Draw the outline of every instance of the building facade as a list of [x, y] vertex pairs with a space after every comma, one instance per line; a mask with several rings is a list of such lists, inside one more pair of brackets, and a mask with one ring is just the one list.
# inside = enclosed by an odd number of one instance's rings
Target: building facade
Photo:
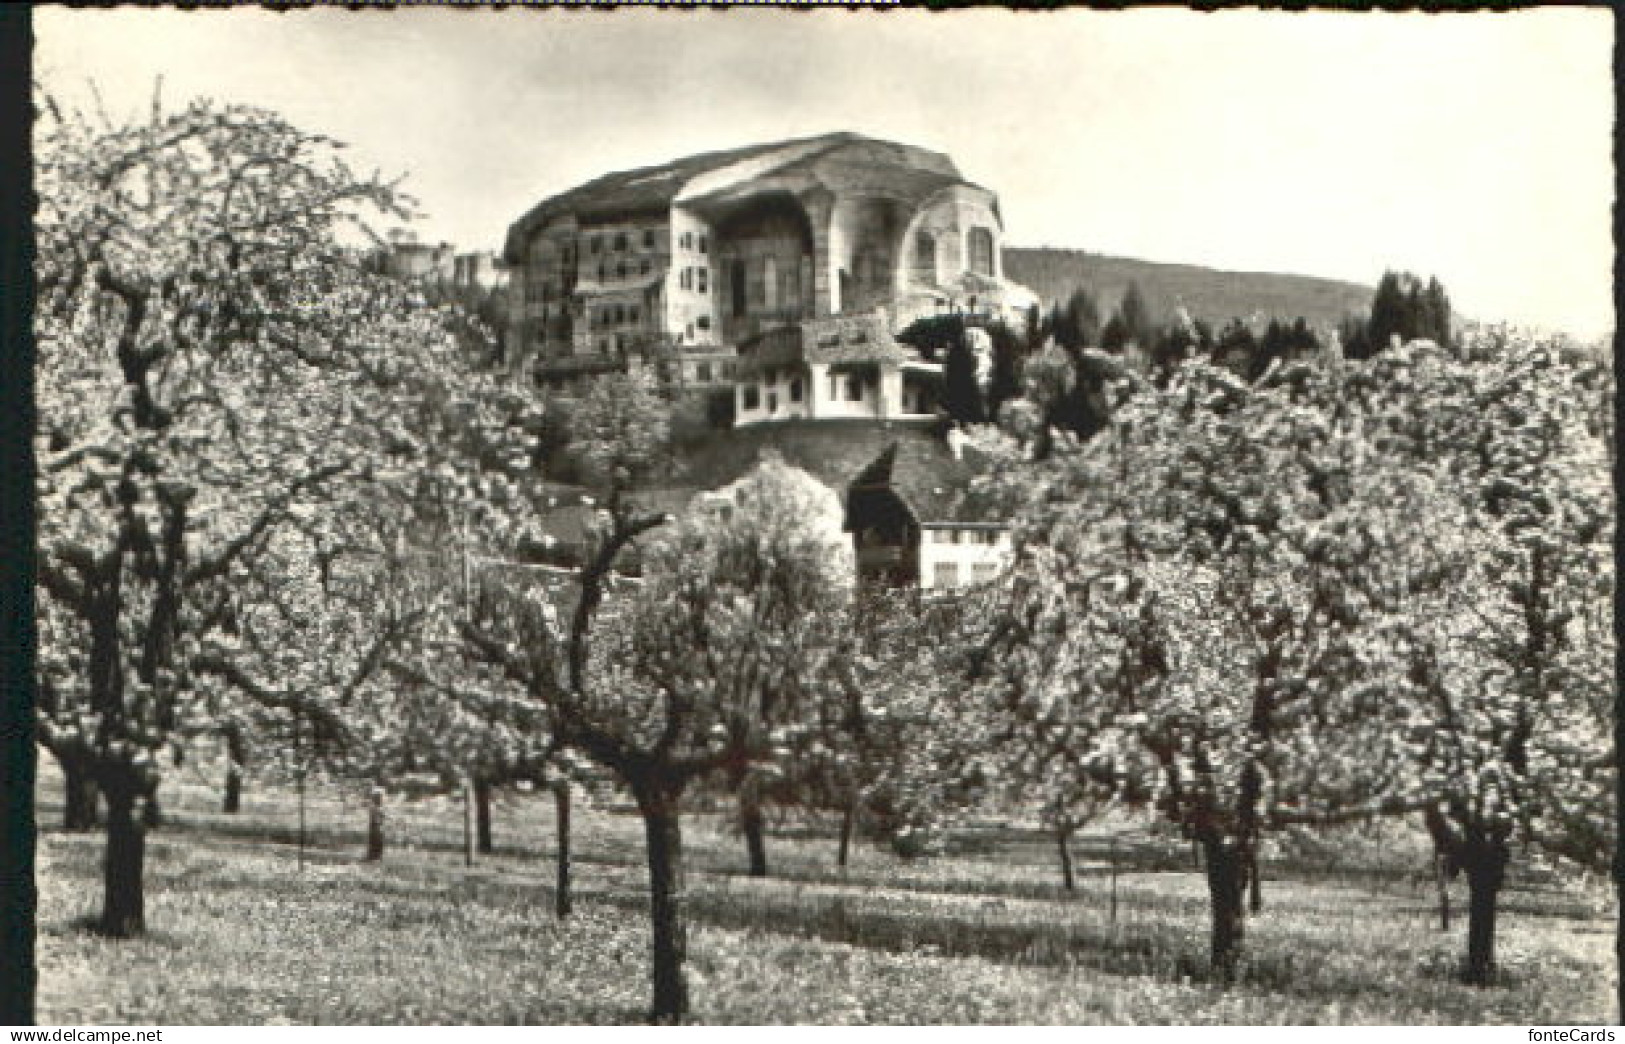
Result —
[[487, 251], [460, 252], [449, 243], [430, 244], [419, 242], [409, 231], [397, 230], [391, 234], [389, 242], [376, 252], [373, 262], [379, 272], [408, 282], [434, 284], [464, 290], [490, 291], [505, 286], [508, 279], [507, 269], [495, 253]]
[[[1002, 277], [1002, 223], [995, 194], [963, 179], [949, 157], [912, 146], [838, 133], [691, 157], [659, 166], [612, 174], [543, 201], [510, 227], [502, 256], [512, 271], [509, 340], [530, 377], [546, 385], [642, 363], [655, 363], [684, 384], [703, 387], [735, 385], [740, 424], [792, 417], [851, 416], [900, 417], [928, 413], [940, 374], [890, 337], [921, 316], [951, 310], [1020, 322], [1035, 297]], [[865, 343], [847, 345], [855, 325]]]

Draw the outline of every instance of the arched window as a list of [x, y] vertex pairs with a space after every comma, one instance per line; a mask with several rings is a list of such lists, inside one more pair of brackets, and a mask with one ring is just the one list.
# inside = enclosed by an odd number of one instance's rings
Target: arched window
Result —
[[934, 238], [929, 231], [921, 230], [916, 234], [915, 245], [915, 258], [914, 265], [927, 279], [935, 279], [936, 253], [936, 246]]
[[993, 254], [993, 236], [989, 229], [982, 227], [973, 227], [969, 233], [969, 268], [974, 273], [990, 276], [994, 275]]

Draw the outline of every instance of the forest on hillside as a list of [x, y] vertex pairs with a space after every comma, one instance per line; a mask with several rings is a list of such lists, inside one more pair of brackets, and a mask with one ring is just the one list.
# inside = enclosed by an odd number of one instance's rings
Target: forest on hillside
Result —
[[1005, 276], [1033, 290], [1046, 305], [1062, 301], [1078, 286], [1088, 286], [1100, 301], [1118, 300], [1132, 283], [1138, 284], [1154, 315], [1166, 319], [1182, 304], [1193, 317], [1219, 326], [1233, 317], [1303, 317], [1313, 326], [1335, 326], [1348, 314], [1364, 314], [1370, 307], [1373, 290], [1370, 286], [1302, 275], [1226, 271], [1192, 265], [1160, 263], [1070, 249], [1009, 247], [1003, 253]]

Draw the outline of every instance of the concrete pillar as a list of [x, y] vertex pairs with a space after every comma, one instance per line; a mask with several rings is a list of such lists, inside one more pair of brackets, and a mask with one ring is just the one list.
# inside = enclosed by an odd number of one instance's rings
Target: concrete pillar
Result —
[[839, 289], [835, 284], [830, 246], [831, 219], [833, 210], [833, 198], [826, 190], [806, 194], [800, 198], [812, 232], [813, 245], [812, 270], [814, 316], [825, 316], [833, 314]]
[[808, 385], [806, 402], [807, 416], [815, 419], [821, 416], [828, 400], [828, 375], [829, 365], [825, 363], [808, 363]]
[[902, 375], [900, 370], [895, 364], [884, 364], [880, 369], [878, 408], [878, 416], [882, 419], [894, 417], [902, 413]]

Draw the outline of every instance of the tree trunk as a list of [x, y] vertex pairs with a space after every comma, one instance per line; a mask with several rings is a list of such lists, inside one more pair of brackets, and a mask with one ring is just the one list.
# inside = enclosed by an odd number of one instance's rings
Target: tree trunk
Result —
[[385, 848], [384, 815], [384, 794], [381, 787], [374, 787], [368, 797], [368, 824], [366, 861], [377, 861], [382, 860]]
[[163, 825], [163, 815], [157, 794], [157, 786], [153, 785], [146, 795], [144, 801], [140, 801], [142, 822], [147, 829], [154, 829]]
[[64, 829], [70, 831], [90, 831], [98, 825], [98, 802], [99, 792], [94, 778], [87, 769], [74, 760], [59, 759], [64, 777]]
[[557, 918], [569, 917], [572, 907], [571, 874], [571, 801], [569, 782], [561, 781], [553, 787], [555, 803], [557, 840], [555, 906]]
[[740, 788], [739, 795], [741, 827], [745, 838], [749, 862], [749, 875], [753, 877], [765, 877], [769, 874], [765, 844], [763, 817], [756, 783], [748, 779]]
[[238, 814], [240, 810], [242, 784], [241, 769], [244, 758], [242, 738], [239, 729], [229, 726], [224, 732], [228, 759], [223, 802], [223, 812], [227, 814]]
[[650, 881], [650, 904], [652, 935], [652, 973], [653, 999], [650, 1021], [659, 1024], [681, 1023], [689, 1013], [689, 998], [684, 966], [686, 959], [686, 900], [678, 794], [651, 788], [639, 795], [639, 804], [645, 823]]
[[133, 793], [121, 788], [107, 791], [107, 842], [104, 869], [104, 905], [99, 927], [104, 934], [118, 938], [128, 938], [144, 933], [144, 906], [143, 875], [145, 824], [144, 802]]
[[1216, 838], [1203, 841], [1211, 915], [1210, 961], [1216, 980], [1225, 983], [1233, 981], [1244, 943], [1245, 917], [1243, 906], [1243, 892], [1245, 857], [1239, 846]]
[[1468, 984], [1487, 986], [1493, 981], [1495, 970], [1494, 952], [1498, 895], [1504, 879], [1507, 856], [1504, 846], [1484, 845], [1485, 850], [1471, 853], [1465, 861], [1469, 892], [1468, 950], [1464, 978]]
[[489, 780], [475, 778], [474, 790], [476, 821], [476, 843], [477, 851], [482, 854], [491, 854], [494, 850], [492, 835], [491, 806], [493, 787]]
[[240, 812], [242, 783], [240, 771], [236, 763], [228, 763], [222, 806], [222, 811], [226, 814], [236, 814]]
[[1113, 925], [1117, 923], [1118, 909], [1118, 876], [1119, 870], [1117, 852], [1117, 835], [1112, 833], [1109, 843], [1110, 877], [1110, 920]]
[[848, 865], [851, 841], [855, 825], [858, 802], [855, 797], [847, 803], [843, 813], [840, 828], [837, 864], [843, 871]]
[[1060, 860], [1064, 888], [1069, 893], [1074, 892], [1076, 885], [1073, 862], [1069, 844], [1071, 828], [1063, 825], [1056, 828], [1056, 839]]
[[1449, 933], [1451, 926], [1451, 909], [1448, 885], [1449, 881], [1448, 855], [1442, 851], [1436, 851], [1433, 861], [1439, 901], [1440, 923], [1440, 931]]

